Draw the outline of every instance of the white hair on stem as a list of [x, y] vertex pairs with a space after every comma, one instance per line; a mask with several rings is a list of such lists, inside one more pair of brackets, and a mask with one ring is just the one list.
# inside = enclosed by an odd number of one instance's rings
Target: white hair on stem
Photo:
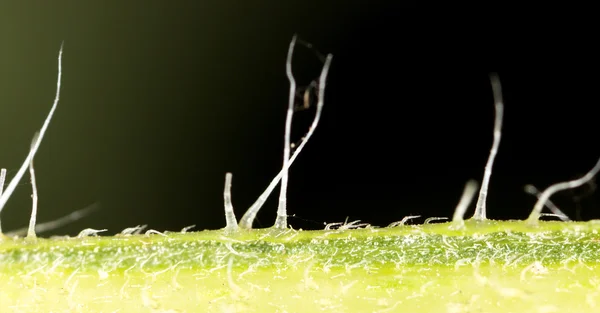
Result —
[[401, 226], [405, 225], [406, 222], [412, 219], [420, 218], [422, 216], [420, 215], [414, 215], [412, 216], [407, 216], [403, 217], [401, 221], [397, 221], [392, 223], [387, 226], [389, 228]]
[[90, 228], [87, 228], [83, 230], [78, 233], [77, 238], [82, 238], [92, 236], [97, 236], [98, 233], [105, 232], [108, 230], [106, 229], [102, 229], [98, 230]]
[[293, 53], [297, 37], [298, 36], [294, 35], [289, 45], [286, 63], [286, 74], [290, 84], [287, 113], [286, 116], [284, 142], [283, 165], [284, 170], [281, 180], [279, 202], [276, 220], [274, 224], [274, 228], [287, 228], [287, 192], [289, 168], [290, 146], [291, 128], [294, 108], [296, 89], [296, 82], [293, 76], [292, 69], [292, 61]]
[[[6, 175], [7, 170], [5, 168], [1, 168], [3, 169], [0, 169], [0, 198], [2, 194], [4, 189], [4, 186]], [[0, 234], [2, 234], [1, 222], [0, 225]]]
[[237, 222], [232, 205], [231, 194], [232, 177], [232, 173], [226, 173], [225, 179], [224, 196], [224, 206], [225, 212], [226, 224], [225, 231], [236, 231], [238, 228]]
[[39, 135], [33, 144], [24, 162], [6, 188], [5, 192], [0, 197], [0, 213], [26, 171], [38, 149], [59, 101], [62, 71], [62, 60], [63, 44], [61, 44], [58, 57], [58, 70], [56, 94], [53, 104], [39, 132]]
[[[36, 236], [35, 228], [37, 216], [38, 199], [38, 195], [34, 167], [34, 157], [32, 157], [29, 164], [30, 177], [32, 186], [32, 208], [27, 235], [27, 239], [34, 239], [38, 236]], [[40, 133], [36, 133], [33, 138], [31, 145], [31, 149], [33, 149], [34, 145]]]
[[2, 168], [1, 170], [0, 168], [0, 196], [2, 195], [4, 187], [4, 184], [6, 176], [7, 170], [6, 168]]
[[[565, 221], [571, 221], [571, 219], [556, 206], [552, 201], [548, 199], [545, 204], [550, 210], [553, 214], [551, 215], [558, 217], [560, 220]], [[526, 192], [535, 196], [539, 199], [540, 195], [541, 197], [541, 192], [534, 186], [530, 184], [529, 184], [524, 187], [524, 188]]]
[[284, 174], [293, 163], [313, 134], [319, 123], [324, 103], [324, 99], [326, 80], [333, 56], [330, 53], [326, 58], [320, 75], [318, 87], [318, 96], [315, 116], [311, 125], [308, 131], [301, 141], [292, 155], [287, 165], [283, 167], [275, 178], [271, 182], [265, 190], [250, 208], [248, 209], [240, 220], [239, 224], [240, 228], [251, 229], [255, 218], [258, 212], [276, 186], [277, 184]]
[[[51, 221], [35, 224], [35, 230], [36, 234], [53, 230], [78, 220], [88, 215], [93, 211], [98, 209], [98, 204], [94, 203], [82, 209], [77, 210], [66, 215]], [[6, 236], [21, 236], [26, 235], [29, 229], [28, 227], [24, 227], [13, 231], [7, 232]]]
[[445, 217], [431, 217], [426, 219], [425, 218], [424, 224], [429, 224], [434, 221], [448, 220], [447, 219], [449, 218]]
[[578, 179], [559, 183], [552, 185], [542, 192], [537, 201], [531, 213], [527, 220], [528, 223], [533, 225], [537, 224], [539, 218], [542, 210], [544, 206], [552, 195], [557, 192], [564, 190], [578, 187], [590, 181], [600, 170], [600, 158], [593, 168], [587, 173], [582, 177]]
[[463, 193], [455, 210], [453, 216], [452, 221], [454, 225], [459, 227], [464, 225], [464, 215], [468, 207], [472, 201], [477, 190], [478, 185], [477, 181], [473, 180], [469, 180], [466, 184], [464, 188]]
[[497, 74], [491, 74], [490, 78], [493, 94], [495, 109], [495, 118], [493, 136], [494, 138], [492, 147], [490, 151], [489, 157], [484, 170], [484, 175], [477, 202], [473, 219], [482, 221], [486, 219], [486, 202], [490, 177], [492, 172], [492, 168], [498, 149], [501, 137], [501, 131], [504, 105], [502, 95], [501, 84]]
[[191, 229], [195, 228], [196, 227], [195, 223], [194, 225], [190, 225], [182, 228], [180, 232], [181, 233], [186, 233]]
[[133, 227], [129, 227], [122, 230], [119, 234], [119, 235], [128, 236], [140, 234], [148, 225], [146, 224], [142, 225], [138, 225]]

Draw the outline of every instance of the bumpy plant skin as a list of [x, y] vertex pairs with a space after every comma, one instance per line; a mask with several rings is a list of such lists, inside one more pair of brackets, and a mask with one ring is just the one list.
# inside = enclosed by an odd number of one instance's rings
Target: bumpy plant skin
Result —
[[600, 303], [600, 242], [600, 223], [541, 222], [535, 227], [521, 221], [467, 221], [459, 229], [452, 223], [378, 228], [308, 231], [270, 229], [241, 231], [232, 234], [223, 230], [186, 233], [29, 240], [5, 238], [0, 242], [0, 306], [3, 312], [598, 312]]

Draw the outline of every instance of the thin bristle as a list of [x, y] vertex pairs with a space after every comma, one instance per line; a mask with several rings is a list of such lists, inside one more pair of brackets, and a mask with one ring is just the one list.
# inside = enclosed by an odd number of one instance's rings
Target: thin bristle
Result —
[[486, 220], [486, 202], [490, 177], [492, 173], [492, 168], [498, 149], [501, 137], [501, 131], [504, 107], [500, 80], [497, 74], [491, 74], [490, 79], [492, 88], [495, 107], [495, 117], [493, 137], [494, 137], [492, 148], [491, 148], [488, 160], [485, 167], [484, 175], [477, 202], [475, 212], [472, 218], [476, 220]]
[[[27, 234], [27, 238], [34, 239], [38, 236], [36, 236], [35, 228], [37, 216], [38, 199], [38, 195], [34, 167], [34, 157], [32, 157], [29, 164], [30, 177], [32, 186], [32, 210], [30, 218], [29, 226]], [[33, 138], [31, 148], [32, 150], [38, 139], [39, 133], [36, 133]]]
[[276, 220], [274, 226], [276, 228], [287, 228], [287, 192], [289, 168], [291, 127], [294, 109], [296, 90], [296, 82], [293, 76], [292, 69], [292, 63], [293, 53], [297, 37], [295, 34], [290, 43], [287, 56], [286, 65], [286, 74], [290, 84], [287, 113], [286, 116], [284, 142], [283, 165], [284, 170], [281, 180], [281, 186]]
[[[4, 185], [6, 177], [7, 170], [5, 168], [1, 168], [3, 169], [0, 169], [0, 197], [1, 197], [4, 190]], [[0, 224], [0, 234], [2, 234], [2, 230], [1, 223]]]
[[239, 224], [240, 228], [251, 229], [255, 218], [258, 212], [261, 208], [284, 174], [293, 163], [313, 134], [317, 127], [319, 122], [324, 104], [324, 96], [326, 80], [333, 56], [329, 54], [326, 59], [319, 78], [318, 97], [315, 116], [311, 125], [308, 131], [301, 141], [292, 155], [287, 165], [283, 167], [275, 178], [271, 182], [265, 190], [256, 201], [245, 213], [241, 219]]
[[225, 179], [224, 196], [224, 203], [225, 211], [226, 225], [225, 229], [229, 231], [234, 231], [238, 229], [237, 221], [234, 212], [232, 204], [231, 195], [232, 173], [226, 173]]
[[142, 225], [138, 225], [133, 227], [129, 227], [122, 230], [119, 234], [120, 235], [126, 236], [137, 235], [141, 233], [148, 225], [146, 224]]
[[90, 228], [87, 228], [83, 230], [78, 233], [77, 238], [81, 238], [93, 236], [97, 236], [99, 234], [97, 233], [105, 232], [108, 230], [106, 229], [102, 229], [98, 230]]
[[4, 185], [7, 171], [6, 168], [2, 168], [1, 170], [0, 168], [0, 196], [1, 196], [4, 190]]
[[565, 182], [558, 183], [550, 186], [539, 196], [538, 200], [535, 205], [527, 220], [528, 224], [537, 224], [542, 210], [544, 206], [552, 195], [557, 192], [564, 190], [578, 187], [590, 181], [600, 170], [600, 158], [593, 168], [587, 173], [582, 177], [578, 179]]
[[429, 224], [434, 221], [438, 221], [447, 220], [449, 219], [446, 217], [431, 217], [426, 219], [425, 218], [424, 224]]
[[402, 220], [394, 222], [388, 225], [387, 227], [391, 228], [392, 227], [396, 227], [405, 225], [406, 222], [412, 219], [420, 218], [422, 216], [420, 215], [415, 215], [411, 216], [406, 216], [402, 218]]
[[16, 174], [7, 186], [5, 191], [0, 197], [0, 212], [2, 211], [6, 203], [14, 191], [30, 164], [30, 163], [37, 151], [50, 122], [59, 101], [62, 71], [62, 58], [63, 46], [61, 43], [61, 46], [58, 57], [58, 71], [56, 95], [52, 107], [39, 132], [38, 138], [32, 146], [28, 155]]
[[463, 193], [453, 215], [452, 221], [454, 225], [462, 226], [464, 223], [464, 215], [468, 207], [472, 201], [477, 190], [478, 184], [475, 180], [469, 180], [466, 184], [464, 188]]
[[[35, 230], [36, 234], [37, 234], [57, 229], [67, 224], [71, 223], [80, 219], [88, 215], [92, 212], [98, 209], [98, 205], [99, 204], [95, 203], [82, 209], [69, 213], [69, 214], [54, 220], [48, 222], [40, 223], [35, 225]], [[7, 236], [21, 236], [26, 235], [29, 229], [28, 227], [24, 227], [19, 229], [7, 232]]]
[[[554, 216], [558, 218], [563, 221], [571, 221], [571, 219], [556, 206], [552, 201], [548, 199], [545, 205], [549, 208], [552, 213], [552, 216]], [[541, 197], [541, 192], [534, 186], [529, 184], [524, 187], [524, 188], [526, 192], [535, 196], [539, 199], [540, 195]]]

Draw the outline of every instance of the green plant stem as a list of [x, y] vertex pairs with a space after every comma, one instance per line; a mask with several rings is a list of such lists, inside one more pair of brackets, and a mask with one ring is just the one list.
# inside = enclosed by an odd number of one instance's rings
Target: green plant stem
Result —
[[452, 223], [346, 230], [302, 231], [269, 229], [242, 231], [228, 235], [223, 230], [159, 235], [147, 235], [28, 240], [4, 238], [0, 241], [0, 312], [220, 312], [565, 312], [597, 312], [600, 301], [600, 223], [541, 222], [535, 227], [520, 221], [494, 221], [476, 222], [468, 220], [463, 229], [455, 230]]

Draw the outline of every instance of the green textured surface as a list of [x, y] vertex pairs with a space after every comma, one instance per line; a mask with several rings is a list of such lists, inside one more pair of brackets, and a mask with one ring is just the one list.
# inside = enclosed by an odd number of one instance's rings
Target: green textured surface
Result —
[[546, 222], [531, 226], [522, 221], [488, 222], [480, 223], [468, 221], [463, 229], [455, 230], [452, 223], [346, 230], [308, 231], [251, 230], [229, 235], [220, 230], [180, 234], [74, 238], [29, 240], [4, 238], [0, 243], [0, 309], [4, 312], [334, 312], [597, 312], [596, 302], [600, 303], [600, 224], [595, 222], [578, 223]]

